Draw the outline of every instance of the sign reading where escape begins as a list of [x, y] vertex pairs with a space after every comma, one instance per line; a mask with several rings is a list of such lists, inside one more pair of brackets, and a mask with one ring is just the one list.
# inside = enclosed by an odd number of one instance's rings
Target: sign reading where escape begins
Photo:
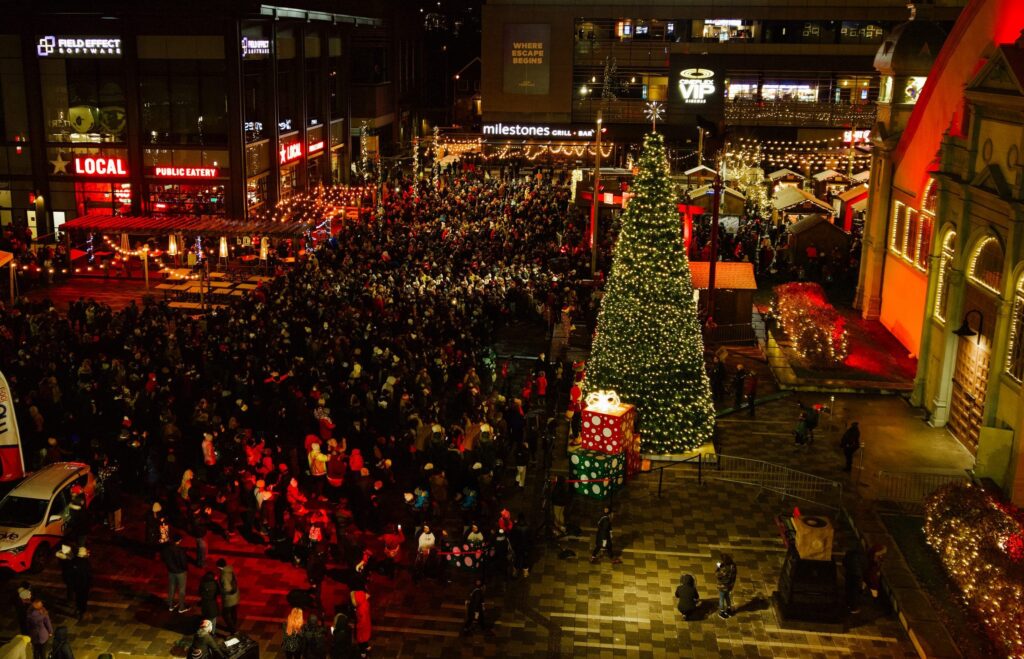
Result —
[[505, 24], [504, 29], [503, 54], [503, 91], [507, 94], [547, 95], [549, 93], [550, 75], [551, 26], [547, 24]]

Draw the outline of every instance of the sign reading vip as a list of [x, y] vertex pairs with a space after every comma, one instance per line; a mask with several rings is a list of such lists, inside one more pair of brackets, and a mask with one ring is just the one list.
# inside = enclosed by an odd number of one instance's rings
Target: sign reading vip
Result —
[[689, 105], [706, 104], [709, 98], [713, 98], [716, 88], [714, 78], [716, 73], [712, 70], [701, 68], [690, 68], [679, 71], [678, 86], [682, 102]]
[[503, 56], [503, 92], [508, 94], [548, 95], [550, 80], [551, 26], [547, 24], [505, 24], [504, 29]]

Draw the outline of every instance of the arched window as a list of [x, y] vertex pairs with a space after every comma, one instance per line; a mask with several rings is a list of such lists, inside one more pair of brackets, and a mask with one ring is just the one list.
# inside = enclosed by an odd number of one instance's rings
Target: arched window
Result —
[[968, 275], [971, 281], [997, 294], [1001, 292], [1001, 281], [1004, 255], [1002, 247], [996, 238], [991, 236], [983, 239], [975, 249], [969, 264]]
[[1015, 289], [1010, 329], [1010, 341], [1005, 369], [1008, 374], [1017, 382], [1024, 382], [1024, 273], [1018, 279]]
[[915, 259], [915, 266], [920, 270], [927, 273], [935, 218], [935, 211], [937, 200], [937, 190], [934, 179], [929, 179], [924, 192], [920, 215], [917, 228]]
[[934, 314], [939, 321], [946, 322], [950, 282], [955, 252], [956, 231], [950, 229], [943, 239], [939, 262], [937, 287]]

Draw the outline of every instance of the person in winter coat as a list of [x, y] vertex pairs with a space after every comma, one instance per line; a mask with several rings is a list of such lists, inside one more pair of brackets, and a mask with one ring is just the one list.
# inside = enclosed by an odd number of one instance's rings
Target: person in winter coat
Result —
[[221, 608], [225, 626], [228, 632], [234, 634], [238, 628], [237, 610], [240, 600], [240, 594], [237, 577], [231, 565], [227, 564], [226, 560], [222, 558], [217, 560], [217, 566], [220, 573], [219, 580], [219, 585], [221, 597]]
[[372, 633], [371, 611], [369, 601], [369, 594], [365, 591], [355, 591], [351, 593], [352, 604], [355, 610], [355, 633], [356, 641], [363, 656], [367, 656], [369, 652]]
[[699, 607], [700, 599], [693, 576], [689, 574], [683, 574], [680, 578], [680, 582], [675, 591], [675, 596], [678, 600], [677, 609], [683, 616], [685, 620], [691, 620], [693, 615]]
[[840, 447], [843, 451], [846, 460], [844, 470], [848, 472], [852, 471], [853, 460], [857, 450], [860, 448], [860, 433], [859, 426], [857, 421], [852, 421], [840, 439]]
[[533, 547], [534, 541], [532, 532], [526, 521], [525, 514], [519, 513], [516, 523], [509, 535], [509, 539], [513, 550], [513, 576], [529, 577], [529, 573], [533, 559]]
[[213, 572], [207, 571], [201, 579], [198, 591], [199, 593], [201, 614], [204, 619], [208, 619], [213, 627], [213, 634], [216, 630], [216, 621], [219, 615], [218, 597], [220, 593], [220, 589], [215, 576]]
[[62, 625], [57, 627], [54, 633], [53, 640], [53, 646], [50, 655], [50, 659], [74, 659], [73, 652], [71, 646], [67, 627]]
[[334, 617], [333, 622], [331, 636], [331, 645], [329, 655], [331, 659], [349, 659], [353, 657], [355, 649], [353, 643], [353, 632], [351, 620], [349, 614], [343, 610], [339, 610]]
[[76, 555], [71, 561], [72, 571], [72, 587], [78, 620], [82, 621], [87, 609], [92, 583], [92, 572], [88, 549], [83, 546], [78, 548]]
[[40, 599], [36, 598], [33, 601], [27, 617], [28, 635], [32, 645], [34, 659], [48, 659], [50, 648], [52, 644], [53, 627], [48, 612]]
[[572, 486], [563, 475], [559, 475], [556, 479], [552, 492], [551, 498], [553, 517], [553, 530], [558, 535], [565, 535], [567, 531], [565, 523], [565, 511], [570, 505], [572, 500], [573, 490]]
[[481, 580], [477, 579], [468, 599], [466, 601], [466, 618], [462, 630], [462, 635], [468, 635], [472, 629], [474, 625], [477, 625], [488, 634], [490, 633], [490, 625], [486, 620], [484, 614], [485, 609], [484, 600], [484, 587]]
[[327, 652], [327, 640], [325, 636], [325, 631], [319, 620], [318, 616], [314, 614], [309, 617], [307, 621], [303, 626], [301, 633], [302, 637], [302, 653], [303, 659], [325, 659]]
[[292, 609], [285, 621], [282, 648], [287, 659], [301, 659], [303, 643], [302, 630], [304, 623], [304, 618], [302, 609], [296, 607]]
[[612, 533], [612, 513], [610, 508], [606, 506], [603, 510], [603, 514], [598, 523], [594, 547], [590, 561], [594, 563], [598, 562], [600, 553], [604, 550], [612, 560], [612, 564], [619, 564], [623, 561], [613, 553]]
[[737, 567], [730, 554], [722, 553], [719, 561], [716, 566], [716, 577], [719, 596], [719, 616], [724, 619], [730, 617], [733, 613], [731, 594], [734, 587], [737, 576]]
[[525, 442], [521, 442], [516, 448], [514, 454], [514, 460], [516, 468], [516, 480], [517, 484], [520, 489], [525, 488], [527, 468], [529, 464], [530, 454], [529, 447]]
[[187, 557], [184, 551], [180, 546], [181, 537], [176, 535], [171, 542], [164, 545], [161, 551], [163, 561], [168, 571], [168, 606], [170, 611], [184, 613], [188, 611], [185, 601], [185, 595], [187, 584]]
[[214, 629], [213, 620], [203, 619], [196, 633], [194, 634], [189, 653], [192, 656], [198, 656], [204, 659], [211, 659], [215, 657], [223, 659], [227, 657], [227, 655], [216, 641], [214, 637]]

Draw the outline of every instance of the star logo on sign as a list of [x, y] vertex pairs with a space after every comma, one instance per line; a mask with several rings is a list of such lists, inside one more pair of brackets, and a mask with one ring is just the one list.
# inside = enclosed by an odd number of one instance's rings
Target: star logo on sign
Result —
[[70, 162], [63, 159], [62, 154], [58, 151], [56, 159], [50, 161], [54, 169], [53, 174], [64, 173], [62, 174], [67, 174], [67, 167]]

